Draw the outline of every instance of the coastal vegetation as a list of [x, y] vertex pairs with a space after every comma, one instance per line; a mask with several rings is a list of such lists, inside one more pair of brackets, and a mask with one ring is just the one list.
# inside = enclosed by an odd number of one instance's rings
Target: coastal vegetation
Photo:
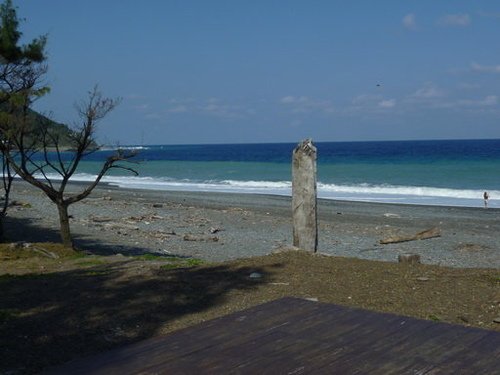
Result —
[[[95, 134], [97, 123], [116, 107], [120, 100], [104, 97], [96, 86], [89, 92], [87, 100], [77, 106], [79, 125], [69, 131], [63, 126], [35, 113], [32, 109], [33, 103], [49, 93], [50, 88], [43, 83], [47, 71], [46, 56], [47, 36], [41, 36], [32, 40], [29, 44], [20, 44], [22, 34], [19, 29], [19, 20], [11, 0], [6, 0], [0, 7], [0, 149], [3, 159], [4, 204], [0, 217], [2, 223], [7, 210], [13, 173], [42, 191], [57, 207], [59, 216], [61, 241], [67, 247], [73, 247], [68, 211], [70, 205], [86, 198], [110, 169], [118, 168], [135, 171], [118, 163], [133, 157], [134, 153], [119, 150], [104, 162], [94, 181], [75, 194], [66, 194], [67, 185], [83, 158], [96, 150]], [[70, 158], [61, 154], [70, 148]], [[55, 180], [50, 177], [50, 171], [59, 177]]]

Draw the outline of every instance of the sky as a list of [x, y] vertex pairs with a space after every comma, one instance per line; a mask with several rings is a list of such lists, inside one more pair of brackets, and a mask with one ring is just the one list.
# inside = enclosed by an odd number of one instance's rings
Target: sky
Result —
[[463, 1], [459, 0], [351, 0], [198, 0], [14, 0], [25, 42], [43, 34], [48, 36], [48, 72], [45, 79], [52, 92], [37, 102], [34, 108], [65, 124], [79, 125], [74, 103], [82, 102], [95, 85], [108, 97], [121, 98], [121, 104], [98, 124], [98, 141], [108, 144], [182, 144], [296, 142], [304, 138], [320, 141], [410, 140], [421, 139], [500, 139], [500, 2], [496, 0]]

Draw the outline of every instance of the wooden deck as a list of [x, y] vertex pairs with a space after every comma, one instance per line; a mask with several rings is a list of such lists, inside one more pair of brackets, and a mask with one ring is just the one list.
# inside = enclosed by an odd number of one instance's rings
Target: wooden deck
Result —
[[154, 338], [89, 358], [71, 362], [55, 370], [52, 374], [272, 374], [469, 374], [500, 374], [500, 332], [490, 331], [367, 311], [294, 298], [283, 298], [167, 335]]

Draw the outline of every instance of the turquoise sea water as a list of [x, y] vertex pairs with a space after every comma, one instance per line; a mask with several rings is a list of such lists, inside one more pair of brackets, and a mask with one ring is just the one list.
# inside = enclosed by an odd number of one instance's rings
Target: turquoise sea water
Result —
[[[482, 195], [485, 190], [490, 194], [490, 207], [500, 207], [500, 140], [457, 140], [451, 141], [359, 142], [317, 143], [318, 155], [318, 194], [320, 198], [398, 203], [470, 206], [483, 206]], [[167, 145], [143, 146], [127, 146], [140, 151], [135, 159], [138, 164], [132, 166], [138, 170], [139, 176], [132, 176], [125, 171], [117, 170], [103, 180], [109, 183], [122, 187], [163, 190], [215, 191], [291, 195], [291, 155], [296, 144], [198, 145], [171, 146]], [[99, 151], [87, 158], [74, 178], [78, 180], [91, 180], [109, 151]]]

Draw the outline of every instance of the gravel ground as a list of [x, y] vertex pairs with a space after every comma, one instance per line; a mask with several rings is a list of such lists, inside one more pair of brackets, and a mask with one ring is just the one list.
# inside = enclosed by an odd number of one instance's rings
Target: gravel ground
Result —
[[[149, 252], [199, 258], [209, 261], [221, 261], [263, 255], [291, 246], [292, 238], [291, 205], [289, 197], [236, 194], [185, 192], [163, 192], [119, 189], [104, 185], [94, 191], [89, 198], [70, 207], [72, 230], [77, 247], [101, 254], [115, 253], [136, 254]], [[397, 261], [398, 254], [407, 253], [420, 254], [423, 263], [465, 268], [500, 268], [500, 210], [492, 209], [399, 205], [319, 200], [319, 252], [339, 256], [388, 261]], [[13, 241], [58, 241], [58, 220], [55, 206], [40, 192], [23, 183], [18, 183], [12, 197], [14, 204], [9, 210], [6, 228], [8, 238]], [[439, 228], [441, 236], [437, 238], [393, 244], [381, 245], [379, 240], [396, 235], [411, 235], [432, 228]], [[72, 185], [70, 189], [78, 189], [79, 185]]]

